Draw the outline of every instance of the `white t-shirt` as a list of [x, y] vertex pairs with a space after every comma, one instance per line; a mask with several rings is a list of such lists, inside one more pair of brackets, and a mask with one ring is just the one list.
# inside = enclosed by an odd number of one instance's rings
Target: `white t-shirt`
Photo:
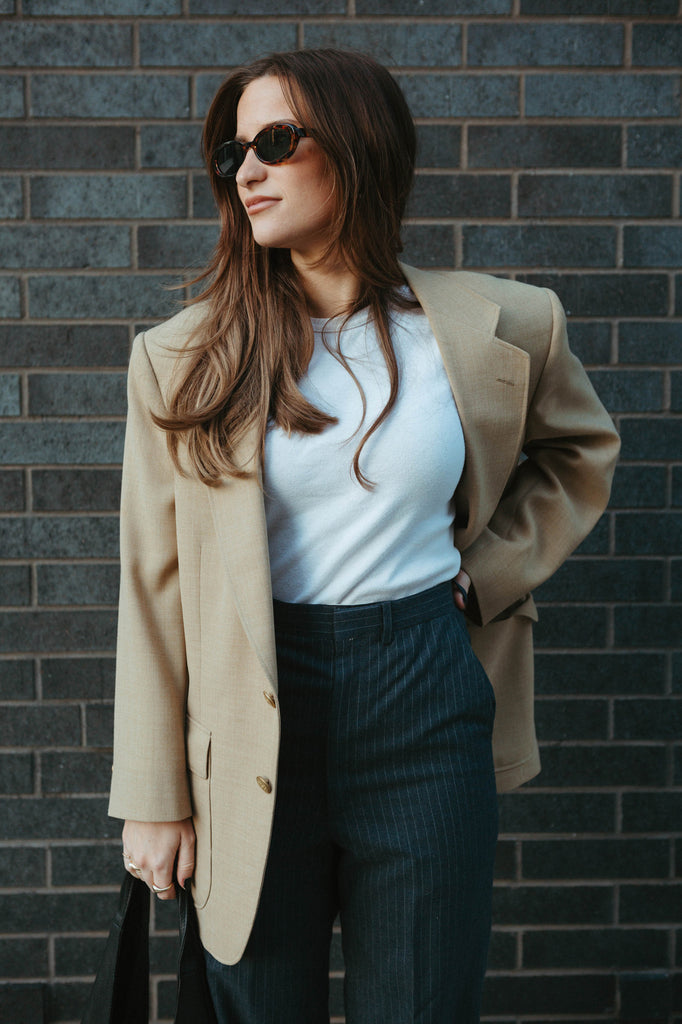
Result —
[[[389, 392], [389, 374], [372, 324], [365, 309], [355, 314], [339, 332], [343, 319], [313, 320], [315, 348], [308, 370], [299, 383], [300, 391], [316, 406], [340, 420], [317, 435], [291, 434], [271, 425], [266, 436], [264, 475], [265, 499], [273, 592], [276, 599], [296, 603], [354, 605], [403, 598], [455, 577], [460, 567], [460, 555], [453, 544], [453, 495], [464, 465], [464, 440], [461, 424], [436, 341], [423, 311], [393, 311], [391, 333], [400, 372], [399, 398], [387, 419], [370, 438], [360, 454], [360, 469], [375, 486], [370, 492], [361, 486], [352, 471], [352, 459], [362, 436], [384, 408]], [[323, 342], [323, 332], [328, 345], [339, 346], [362, 385], [368, 408], [363, 422], [361, 396], [356, 383]]]

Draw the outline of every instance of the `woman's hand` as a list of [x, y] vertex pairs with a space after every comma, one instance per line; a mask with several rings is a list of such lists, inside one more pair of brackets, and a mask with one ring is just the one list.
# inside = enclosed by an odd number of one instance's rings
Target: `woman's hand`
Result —
[[150, 822], [126, 821], [122, 834], [125, 868], [143, 880], [161, 900], [175, 899], [174, 870], [177, 858], [177, 881], [183, 887], [194, 871], [195, 835], [191, 817], [177, 822]]
[[456, 607], [461, 611], [465, 611], [467, 606], [467, 600], [462, 591], [463, 590], [467, 595], [471, 584], [471, 578], [462, 568], [455, 577], [453, 581], [453, 596]]

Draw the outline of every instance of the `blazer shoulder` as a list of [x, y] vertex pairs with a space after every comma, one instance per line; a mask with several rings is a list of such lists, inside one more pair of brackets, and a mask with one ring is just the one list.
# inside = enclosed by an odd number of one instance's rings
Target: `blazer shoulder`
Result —
[[207, 304], [203, 302], [187, 307], [169, 319], [139, 334], [135, 339], [131, 356], [129, 374], [134, 375], [140, 372], [140, 362], [146, 362], [150, 364], [161, 392], [166, 402], [176, 380], [176, 375], [182, 372], [183, 354], [187, 353], [188, 347], [200, 331], [202, 322], [206, 316]]

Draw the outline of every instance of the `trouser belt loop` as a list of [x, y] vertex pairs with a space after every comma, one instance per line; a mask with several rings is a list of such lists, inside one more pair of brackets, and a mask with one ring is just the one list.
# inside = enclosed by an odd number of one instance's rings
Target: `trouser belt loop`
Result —
[[382, 610], [382, 643], [387, 646], [391, 644], [393, 640], [393, 630], [391, 604], [390, 602], [383, 602], [381, 606]]

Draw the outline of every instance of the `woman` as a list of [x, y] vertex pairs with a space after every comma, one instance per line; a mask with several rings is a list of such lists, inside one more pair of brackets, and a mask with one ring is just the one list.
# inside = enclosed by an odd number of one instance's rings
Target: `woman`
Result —
[[220, 87], [206, 119], [204, 145], [222, 232], [201, 297], [182, 313], [136, 340], [131, 361], [122, 507], [122, 573], [111, 815], [124, 818], [124, 863], [165, 900], [192, 876], [212, 994], [220, 1022], [298, 1024], [327, 1021], [328, 954], [333, 919], [341, 913], [347, 1018], [353, 1024], [478, 1021], [490, 923], [492, 865], [497, 831], [495, 790], [516, 787], [540, 770], [532, 722], [531, 589], [549, 576], [592, 527], [605, 506], [619, 441], [568, 342], [557, 297], [541, 289], [471, 273], [424, 273], [398, 264], [400, 221], [413, 177], [414, 127], [400, 90], [386, 70], [359, 54], [314, 50], [272, 56], [237, 71]]

